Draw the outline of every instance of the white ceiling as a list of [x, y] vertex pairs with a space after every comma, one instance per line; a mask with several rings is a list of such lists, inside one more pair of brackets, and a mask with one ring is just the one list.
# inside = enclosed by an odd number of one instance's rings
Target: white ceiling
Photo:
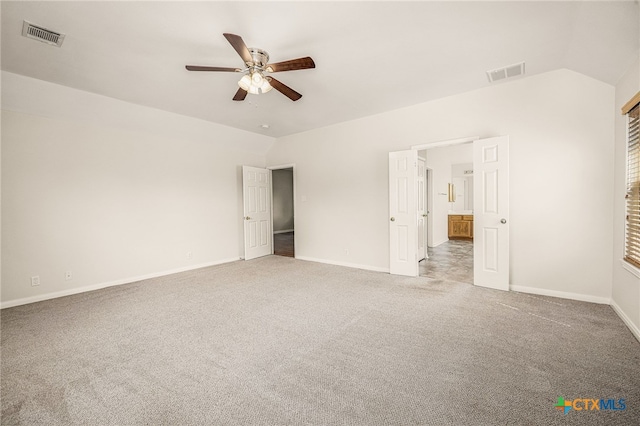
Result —
[[[292, 134], [488, 86], [486, 71], [526, 60], [526, 76], [561, 68], [573, 70], [614, 85], [637, 57], [639, 46], [639, 14], [637, 1], [502, 2], [394, 2], [72, 2], [50, 2], [2, 1], [2, 69], [7, 71], [143, 105], [275, 137]], [[186, 72], [184, 64], [241, 67], [243, 62], [223, 36], [224, 31], [241, 35], [248, 46], [268, 50], [272, 63], [310, 55], [315, 60], [317, 69], [278, 73], [276, 78], [304, 95], [296, 103], [275, 91], [262, 95], [248, 95], [244, 102], [232, 102], [240, 75], [233, 73]], [[21, 36], [23, 19], [67, 35], [61, 48], [53, 47]], [[261, 129], [260, 124], [270, 124], [270, 130]]]

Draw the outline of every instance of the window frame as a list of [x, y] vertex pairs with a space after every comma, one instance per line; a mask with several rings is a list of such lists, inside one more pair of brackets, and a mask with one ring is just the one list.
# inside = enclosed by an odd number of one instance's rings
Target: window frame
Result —
[[625, 208], [624, 243], [622, 263], [625, 269], [640, 277], [640, 91], [633, 98], [622, 107], [622, 114], [627, 117], [626, 133]]

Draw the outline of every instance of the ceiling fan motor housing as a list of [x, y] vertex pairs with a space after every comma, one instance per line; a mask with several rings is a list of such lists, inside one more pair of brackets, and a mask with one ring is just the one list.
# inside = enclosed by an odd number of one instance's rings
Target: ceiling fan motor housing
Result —
[[[248, 48], [250, 53], [253, 61], [253, 67], [257, 68], [262, 71], [264, 70], [269, 60], [269, 56], [267, 52], [261, 49], [253, 48]], [[246, 65], [251, 66], [251, 63]]]

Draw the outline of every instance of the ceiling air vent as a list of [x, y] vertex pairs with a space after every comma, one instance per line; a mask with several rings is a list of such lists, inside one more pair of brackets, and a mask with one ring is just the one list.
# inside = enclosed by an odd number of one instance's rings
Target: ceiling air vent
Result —
[[22, 35], [28, 38], [34, 39], [48, 44], [60, 47], [65, 37], [65, 34], [58, 33], [33, 24], [25, 20], [23, 23]]
[[525, 62], [520, 63], [516, 64], [505, 67], [492, 70], [486, 72], [489, 80], [489, 82], [493, 82], [504, 79], [518, 76], [524, 74], [525, 70]]

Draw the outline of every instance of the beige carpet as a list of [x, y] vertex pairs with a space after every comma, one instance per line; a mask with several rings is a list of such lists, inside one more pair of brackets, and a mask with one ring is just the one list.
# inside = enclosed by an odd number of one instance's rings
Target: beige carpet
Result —
[[[45, 425], [227, 425], [248, 424], [271, 425], [387, 425], [596, 424], [637, 425], [640, 414], [640, 345], [609, 306], [476, 288], [467, 284], [424, 278], [397, 278], [390, 275], [271, 256], [247, 262], [238, 262], [9, 309], [1, 311], [1, 376], [2, 424]], [[558, 398], [626, 399], [625, 411], [571, 411], [565, 415], [554, 407]]]

